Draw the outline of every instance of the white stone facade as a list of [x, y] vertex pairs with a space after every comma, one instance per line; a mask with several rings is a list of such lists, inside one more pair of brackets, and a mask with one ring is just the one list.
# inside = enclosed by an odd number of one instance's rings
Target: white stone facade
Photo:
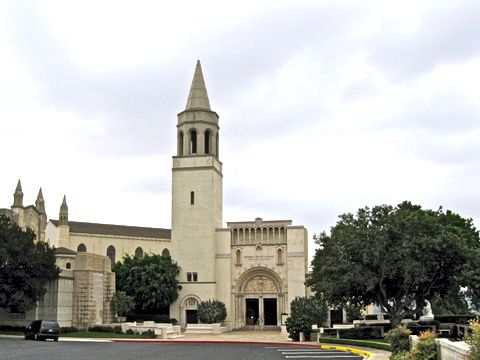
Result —
[[[170, 306], [170, 316], [179, 320], [180, 325], [185, 328], [187, 323], [196, 322], [196, 313], [198, 305], [202, 300], [217, 299], [225, 303], [227, 310], [226, 326], [233, 329], [248, 326], [281, 326], [282, 314], [289, 313], [289, 305], [296, 296], [304, 296], [308, 293], [304, 284], [308, 265], [308, 232], [303, 226], [293, 226], [291, 220], [264, 221], [260, 218], [251, 221], [223, 223], [223, 177], [220, 156], [219, 116], [211, 110], [200, 63], [197, 63], [191, 89], [185, 110], [178, 114], [177, 133], [177, 154], [173, 157], [172, 180], [172, 210], [171, 229], [150, 228], [69, 221], [67, 204], [65, 197], [60, 208], [59, 220], [50, 220], [47, 224], [44, 212], [34, 219], [37, 232], [52, 245], [69, 249], [79, 253], [84, 252], [108, 257], [113, 261], [121, 260], [124, 255], [141, 255], [147, 253], [170, 255], [181, 267], [180, 282], [182, 286], [178, 299]], [[22, 220], [28, 213], [21, 208], [21, 189], [16, 191], [13, 210], [17, 211]], [[96, 296], [100, 288], [99, 276], [91, 278], [90, 292]], [[101, 321], [103, 309], [92, 305], [92, 322]]]

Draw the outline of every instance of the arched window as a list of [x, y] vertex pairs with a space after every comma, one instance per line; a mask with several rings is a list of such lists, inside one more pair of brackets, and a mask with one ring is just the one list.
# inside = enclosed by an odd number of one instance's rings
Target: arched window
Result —
[[277, 265], [283, 265], [283, 253], [282, 249], [278, 249], [277, 252]]
[[107, 250], [106, 254], [108, 258], [109, 257], [112, 263], [112, 265], [115, 261], [115, 250], [114, 246], [110, 245], [107, 249]]
[[162, 252], [162, 256], [165, 257], [170, 257], [170, 253], [168, 249], [165, 248]]
[[79, 244], [77, 248], [77, 252], [86, 252], [86, 246], [82, 243], [80, 244]]
[[210, 154], [211, 148], [211, 134], [210, 130], [206, 130], [204, 136], [204, 153], [206, 154]]
[[236, 251], [236, 263], [237, 267], [239, 265], [241, 265], [241, 251], [242, 250], [238, 249]]
[[191, 191], [190, 194], [190, 204], [193, 205], [195, 204], [195, 195], [194, 191]]
[[142, 257], [143, 255], [143, 249], [141, 247], [137, 247], [135, 251], [135, 257]]
[[178, 156], [183, 156], [184, 137], [184, 135], [182, 131], [180, 131], [178, 137], [178, 150], [177, 152]]
[[67, 262], [65, 266], [66, 269], [71, 269], [71, 263]]
[[215, 144], [216, 148], [216, 154], [215, 154], [218, 159], [219, 157], [219, 136], [217, 132], [216, 134], [216, 140]]
[[190, 129], [190, 153], [192, 154], [196, 154], [197, 152], [197, 134], [196, 130], [192, 129], [191, 131]]

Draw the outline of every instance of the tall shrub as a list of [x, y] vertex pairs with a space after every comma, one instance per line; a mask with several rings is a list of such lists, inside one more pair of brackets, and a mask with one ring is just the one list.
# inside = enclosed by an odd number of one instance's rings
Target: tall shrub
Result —
[[435, 333], [431, 331], [424, 331], [419, 336], [419, 340], [414, 347], [410, 353], [410, 358], [413, 360], [437, 360], [437, 355], [435, 337]]
[[224, 303], [218, 300], [213, 299], [211, 300], [203, 301], [199, 304], [198, 309], [198, 318], [201, 322], [209, 324], [222, 322], [226, 318], [227, 314], [226, 307]]
[[391, 330], [386, 336], [390, 343], [392, 348], [392, 353], [396, 353], [407, 352], [410, 350], [410, 341], [409, 336], [411, 335], [411, 331], [403, 325], [399, 325]]
[[466, 342], [471, 346], [471, 349], [468, 355], [468, 359], [471, 360], [480, 360], [480, 319], [476, 317], [476, 319], [470, 321], [470, 325], [473, 333], [466, 338]]

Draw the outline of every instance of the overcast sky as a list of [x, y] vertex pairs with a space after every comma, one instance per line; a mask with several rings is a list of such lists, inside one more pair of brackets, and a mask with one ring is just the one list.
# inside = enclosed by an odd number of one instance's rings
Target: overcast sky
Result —
[[308, 228], [310, 237], [335, 225], [339, 214], [356, 211], [359, 207], [399, 203], [406, 199], [433, 210], [442, 205], [480, 224], [480, 1], [278, 1], [0, 1], [0, 142], [1, 146], [0, 207], [10, 207], [18, 178], [22, 179], [25, 206], [34, 202], [40, 185], [43, 189], [48, 217], [57, 219], [62, 197], [66, 193], [70, 220], [170, 228], [171, 215], [171, 166], [175, 148], [177, 114], [184, 109], [197, 58], [201, 60], [212, 109], [220, 115], [220, 159], [224, 165], [224, 221], [289, 219]]

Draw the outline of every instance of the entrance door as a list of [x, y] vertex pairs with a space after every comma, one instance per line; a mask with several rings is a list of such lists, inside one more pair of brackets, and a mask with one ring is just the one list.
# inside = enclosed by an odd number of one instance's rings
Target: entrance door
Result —
[[246, 299], [246, 324], [249, 325], [256, 325], [259, 317], [259, 300], [257, 299]]
[[264, 306], [264, 324], [267, 325], [277, 325], [277, 299], [273, 298], [273, 299], [266, 298], [263, 300]]
[[198, 315], [197, 317], [198, 310], [186, 310], [186, 323], [189, 324], [197, 324], [198, 322]]
[[335, 324], [339, 324], [343, 323], [343, 311], [341, 310], [330, 310], [330, 321], [332, 327]]

